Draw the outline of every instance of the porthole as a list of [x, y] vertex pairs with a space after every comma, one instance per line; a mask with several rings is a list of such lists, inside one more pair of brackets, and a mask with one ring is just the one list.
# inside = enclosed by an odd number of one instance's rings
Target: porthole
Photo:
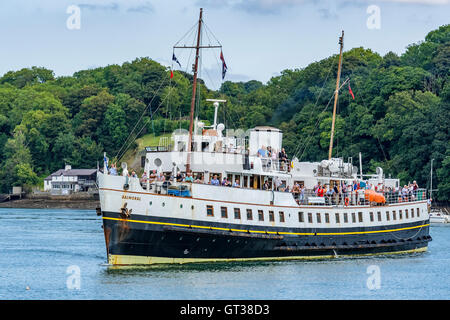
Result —
[[166, 206], [165, 205], [164, 201], [162, 204], [162, 207]]
[[191, 207], [192, 211], [194, 209], [194, 205], [192, 205]]
[[150, 201], [149, 203], [150, 207], [152, 205], [152, 201]]
[[180, 204], [180, 208], [183, 208], [183, 206], [184, 205]]

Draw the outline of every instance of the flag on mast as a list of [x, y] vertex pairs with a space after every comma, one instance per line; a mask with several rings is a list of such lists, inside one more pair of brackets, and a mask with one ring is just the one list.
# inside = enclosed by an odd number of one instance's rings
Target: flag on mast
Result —
[[221, 50], [220, 57], [221, 61], [222, 59], [222, 79], [224, 79], [227, 69], [226, 63], [225, 62], [222, 51]]
[[355, 98], [354, 95], [350, 86], [350, 82], [348, 86], [349, 89], [349, 92], [351, 95], [354, 101]]
[[176, 57], [174, 53], [173, 54], [172, 60], [176, 62], [176, 64], [177, 62], [180, 67], [181, 69], [181, 64], [180, 63]]
[[174, 78], [173, 77], [173, 72], [174, 71], [170, 70], [170, 79]]

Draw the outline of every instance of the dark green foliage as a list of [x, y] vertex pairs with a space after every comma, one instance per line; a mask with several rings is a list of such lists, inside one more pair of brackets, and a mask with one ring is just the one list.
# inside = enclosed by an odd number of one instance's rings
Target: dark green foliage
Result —
[[[0, 78], [0, 192], [6, 192], [13, 184], [35, 185], [38, 176], [42, 177], [69, 163], [78, 168], [95, 168], [105, 151], [113, 158], [125, 142], [132, 148], [134, 140], [147, 133], [164, 134], [179, 128], [188, 129], [192, 87], [192, 75], [177, 70], [171, 80], [167, 68], [148, 58], [138, 58], [131, 62], [76, 72], [72, 77], [55, 77], [51, 70], [36, 67], [8, 72]], [[368, 49], [356, 48], [344, 52], [342, 67], [341, 83], [348, 79], [356, 98], [351, 99], [347, 84], [341, 88], [337, 112], [333, 156], [350, 157], [357, 163], [358, 153], [362, 152], [364, 173], [373, 173], [378, 165], [383, 167], [386, 174], [400, 177], [403, 184], [416, 179], [421, 187], [429, 187], [431, 158], [434, 166], [433, 187], [439, 189], [435, 196], [441, 200], [450, 200], [450, 87], [449, 74], [450, 52], [450, 24], [429, 33], [422, 42], [409, 45], [401, 56], [391, 52], [382, 56]], [[217, 92], [209, 90], [200, 78], [198, 86], [198, 101], [195, 116], [207, 122], [214, 119], [214, 107], [206, 98], [225, 98], [228, 102], [219, 109], [219, 121], [224, 122], [227, 128], [245, 130], [260, 125], [272, 125], [282, 129], [284, 145], [291, 158], [295, 156], [302, 161], [319, 161], [327, 158], [338, 60], [338, 55], [312, 63], [303, 69], [284, 70], [265, 84], [255, 80], [244, 82], [225, 81]]]

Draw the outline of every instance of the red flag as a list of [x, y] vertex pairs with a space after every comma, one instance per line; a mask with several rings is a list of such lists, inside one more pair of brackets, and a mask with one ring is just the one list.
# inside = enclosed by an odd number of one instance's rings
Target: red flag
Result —
[[354, 101], [355, 98], [354, 95], [350, 86], [350, 83], [349, 86], [349, 92], [351, 95]]
[[171, 70], [170, 78], [172, 79], [173, 77], [173, 71]]

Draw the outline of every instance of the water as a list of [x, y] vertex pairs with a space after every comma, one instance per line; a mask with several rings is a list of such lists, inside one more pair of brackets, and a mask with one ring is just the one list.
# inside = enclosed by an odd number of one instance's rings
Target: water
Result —
[[[0, 300], [51, 299], [115, 299], [160, 299], [165, 300], [196, 299], [262, 299], [266, 300], [289, 299], [448, 299], [450, 291], [450, 279], [448, 270], [450, 259], [450, 225], [431, 226], [432, 241], [427, 252], [415, 254], [356, 258], [338, 258], [330, 260], [310, 261], [245, 262], [237, 263], [194, 264], [117, 269], [106, 266], [106, 252], [100, 217], [90, 210], [32, 209], [0, 209]], [[79, 270], [79, 278], [71, 270]]]

